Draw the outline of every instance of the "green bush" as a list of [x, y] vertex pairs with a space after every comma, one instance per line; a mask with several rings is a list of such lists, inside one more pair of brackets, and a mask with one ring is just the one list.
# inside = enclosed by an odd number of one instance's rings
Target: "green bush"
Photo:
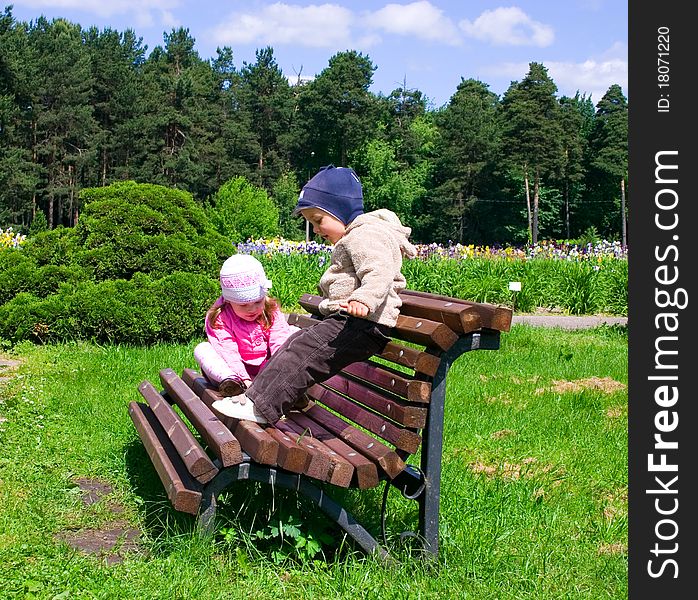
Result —
[[262, 237], [273, 237], [279, 234], [279, 213], [275, 204], [268, 196], [265, 190], [252, 185], [243, 177], [236, 177], [223, 184], [213, 198], [213, 203], [207, 206], [206, 211], [212, 223], [218, 232], [235, 243]]
[[76, 231], [81, 249], [79, 263], [93, 271], [97, 280], [130, 279], [136, 273], [146, 273], [157, 279], [179, 270], [212, 275], [217, 273], [220, 265], [231, 252], [231, 244], [214, 230], [204, 211], [188, 192], [150, 184], [139, 184], [129, 180], [101, 188], [82, 189], [81, 196], [85, 204]]
[[33, 257], [20, 250], [8, 251], [0, 253], [0, 304], [5, 303], [20, 293], [27, 292], [39, 297], [44, 297], [57, 292], [61, 284], [65, 283], [75, 286], [78, 282], [88, 280], [90, 276], [89, 272], [76, 265], [58, 265], [50, 263], [39, 267]]
[[76, 285], [62, 284], [55, 294], [42, 298], [30, 293], [22, 292], [0, 307], [0, 337], [15, 343], [24, 340], [50, 342], [82, 339], [102, 343], [122, 343], [134, 345], [151, 345], [162, 341], [185, 342], [204, 336], [203, 322], [206, 311], [219, 294], [218, 281], [205, 275], [176, 273], [155, 281], [146, 275], [137, 272], [131, 280], [113, 280], [100, 282], [84, 281]]
[[74, 263], [80, 250], [80, 243], [74, 228], [67, 228], [60, 226], [55, 229], [46, 231], [42, 231], [31, 237], [27, 238], [21, 249], [28, 256], [33, 258], [39, 266], [50, 264], [62, 266]]

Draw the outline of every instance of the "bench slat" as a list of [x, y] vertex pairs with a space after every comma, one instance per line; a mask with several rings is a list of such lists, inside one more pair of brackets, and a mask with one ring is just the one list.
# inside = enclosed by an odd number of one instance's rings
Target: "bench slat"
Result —
[[139, 385], [139, 391], [146, 401], [167, 434], [190, 474], [201, 483], [207, 483], [220, 471], [213, 463], [182, 419], [151, 383], [146, 380]]
[[506, 307], [483, 303], [475, 303], [460, 299], [442, 295], [428, 293], [415, 290], [404, 290], [399, 294], [405, 303], [411, 303], [410, 297], [416, 297], [432, 299], [466, 307], [468, 311], [478, 314], [483, 328], [492, 329], [499, 331], [506, 332], [510, 331], [512, 321], [513, 311]]
[[[406, 341], [430, 347], [435, 347], [445, 351], [454, 344], [458, 337], [448, 326], [441, 322], [432, 321], [427, 319], [410, 317], [400, 314], [397, 319], [397, 323], [393, 329], [394, 336]], [[305, 294], [299, 300], [299, 305], [313, 315], [322, 316], [319, 307], [322, 297], [317, 295]]]
[[370, 361], [354, 363], [344, 368], [342, 372], [367, 381], [371, 384], [391, 392], [412, 402], [429, 403], [431, 394], [431, 383], [409, 378], [406, 374], [399, 372], [384, 365], [379, 365]]
[[175, 510], [197, 515], [202, 499], [201, 487], [190, 475], [165, 432], [150, 408], [146, 404], [130, 401], [128, 410], [135, 427], [146, 451], [165, 489], [169, 499]]
[[304, 414], [368, 458], [377, 464], [391, 479], [405, 468], [405, 464], [396, 452], [371, 436], [351, 425], [344, 420], [318, 404], [313, 404], [304, 410]]
[[239, 442], [230, 431], [213, 413], [209, 407], [205, 405], [199, 397], [173, 370], [168, 368], [159, 372], [160, 381], [170, 397], [174, 399], [177, 404], [211, 449], [220, 460], [224, 467], [241, 463], [243, 459], [241, 447]]
[[434, 298], [401, 293], [402, 305], [400, 309], [401, 314], [425, 318], [444, 323], [452, 330], [459, 333], [468, 333], [480, 329], [482, 325], [480, 314], [470, 306], [445, 300], [441, 300]]
[[295, 438], [275, 427], [271, 426], [266, 429], [267, 433], [277, 442], [279, 448], [278, 453], [277, 464], [282, 468], [295, 473], [304, 473], [310, 468], [311, 454], [309, 450], [301, 445], [297, 444]]
[[264, 428], [257, 423], [250, 421], [242, 421], [225, 416], [214, 409], [211, 404], [222, 397], [203, 376], [193, 369], [184, 369], [182, 379], [201, 399], [221, 422], [228, 428], [239, 442], [242, 449], [255, 461], [261, 464], [275, 465], [277, 461], [279, 445], [277, 440], [271, 437]]
[[321, 448], [322, 444], [310, 437], [305, 435], [303, 431], [297, 431], [288, 421], [288, 419], [283, 419], [274, 425], [278, 429], [292, 440], [298, 445], [304, 448], [309, 453], [309, 459], [303, 473], [308, 476], [323, 481], [330, 481], [332, 472], [332, 465], [329, 452], [325, 448]]
[[386, 346], [381, 354], [377, 355], [386, 360], [411, 368], [420, 373], [432, 377], [436, 374], [441, 360], [436, 356], [411, 348], [390, 341]]
[[[379, 482], [377, 467], [373, 462], [347, 444], [302, 412], [293, 411], [288, 414], [288, 419], [296, 431], [306, 431], [315, 439], [320, 441], [327, 448], [341, 458], [340, 464], [333, 467], [331, 483], [345, 487], [349, 486], [353, 480], [357, 488], [366, 489], [377, 486]], [[342, 466], [341, 462], [350, 464], [351, 470], [351, 475], [348, 482], [344, 486], [344, 480], [349, 472], [348, 468]], [[335, 473], [339, 471], [339, 476]]]
[[323, 404], [350, 420], [392, 444], [397, 448], [411, 454], [417, 451], [421, 442], [421, 437], [414, 432], [397, 427], [392, 423], [376, 414], [370, 412], [333, 391], [316, 384], [309, 389], [309, 394]]
[[323, 386], [329, 387], [359, 403], [363, 404], [399, 423], [407, 427], [422, 428], [426, 425], [427, 409], [423, 407], [408, 406], [401, 404], [396, 397], [386, 397], [362, 384], [341, 375], [336, 375], [322, 382]]

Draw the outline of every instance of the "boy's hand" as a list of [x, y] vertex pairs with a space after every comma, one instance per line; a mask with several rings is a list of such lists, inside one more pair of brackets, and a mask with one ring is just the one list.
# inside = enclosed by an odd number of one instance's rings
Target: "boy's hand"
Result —
[[339, 302], [340, 307], [347, 311], [351, 316], [360, 317], [364, 317], [368, 315], [370, 311], [368, 307], [362, 303], [358, 301], [352, 301], [348, 302]]

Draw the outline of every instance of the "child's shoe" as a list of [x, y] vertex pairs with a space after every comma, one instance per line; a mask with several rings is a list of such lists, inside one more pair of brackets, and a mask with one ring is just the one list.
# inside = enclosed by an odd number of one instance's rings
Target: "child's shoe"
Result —
[[241, 395], [246, 390], [242, 383], [231, 378], [227, 378], [219, 383], [218, 390], [221, 395], [225, 397], [231, 397]]
[[248, 420], [263, 424], [269, 422], [257, 410], [253, 402], [242, 394], [235, 397], [226, 397], [220, 400], [213, 402], [212, 407], [217, 411], [226, 416], [241, 420]]

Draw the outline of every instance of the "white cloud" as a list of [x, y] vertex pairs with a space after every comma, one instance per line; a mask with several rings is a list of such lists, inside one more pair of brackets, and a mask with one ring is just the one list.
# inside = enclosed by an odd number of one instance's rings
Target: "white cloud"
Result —
[[213, 36], [217, 43], [226, 45], [239, 44], [256, 44], [260, 45], [293, 44], [321, 48], [335, 48], [349, 43], [351, 38], [351, 25], [355, 21], [351, 11], [336, 4], [329, 4], [302, 6], [278, 2], [254, 11], [232, 13], [222, 22], [213, 29]]
[[391, 3], [376, 11], [367, 13], [363, 16], [366, 27], [380, 30], [390, 34], [410, 36], [429, 41], [437, 41], [452, 45], [456, 45], [460, 43], [458, 32], [451, 19], [445, 16], [443, 11], [426, 0], [421, 0], [405, 5]]
[[159, 16], [157, 22], [168, 27], [176, 27], [178, 23], [171, 10], [180, 6], [181, 0], [49, 0], [13, 0], [12, 5], [38, 9], [60, 9], [75, 10], [103, 17], [110, 17], [115, 15], [132, 14], [137, 25], [146, 27], [153, 25], [155, 21], [154, 14]]
[[293, 86], [298, 85], [302, 85], [310, 82], [314, 80], [316, 76], [307, 76], [299, 74], [291, 75], [287, 75], [286, 78], [290, 85]]
[[[617, 42], [598, 56], [588, 58], [581, 62], [551, 61], [544, 60], [540, 61], [547, 69], [549, 75], [558, 88], [558, 95], [574, 96], [577, 91], [591, 97], [594, 104], [598, 103], [611, 85], [619, 84], [627, 98], [628, 71], [627, 44]], [[515, 63], [511, 62], [491, 66], [486, 68], [487, 74], [499, 76], [508, 76], [511, 80], [520, 81], [525, 76], [529, 69], [529, 63]]]
[[463, 20], [459, 22], [459, 26], [465, 34], [476, 39], [498, 45], [532, 46], [543, 47], [551, 45], [555, 39], [553, 27], [534, 20], [518, 7], [501, 7], [491, 10], [486, 10], [473, 21]]

